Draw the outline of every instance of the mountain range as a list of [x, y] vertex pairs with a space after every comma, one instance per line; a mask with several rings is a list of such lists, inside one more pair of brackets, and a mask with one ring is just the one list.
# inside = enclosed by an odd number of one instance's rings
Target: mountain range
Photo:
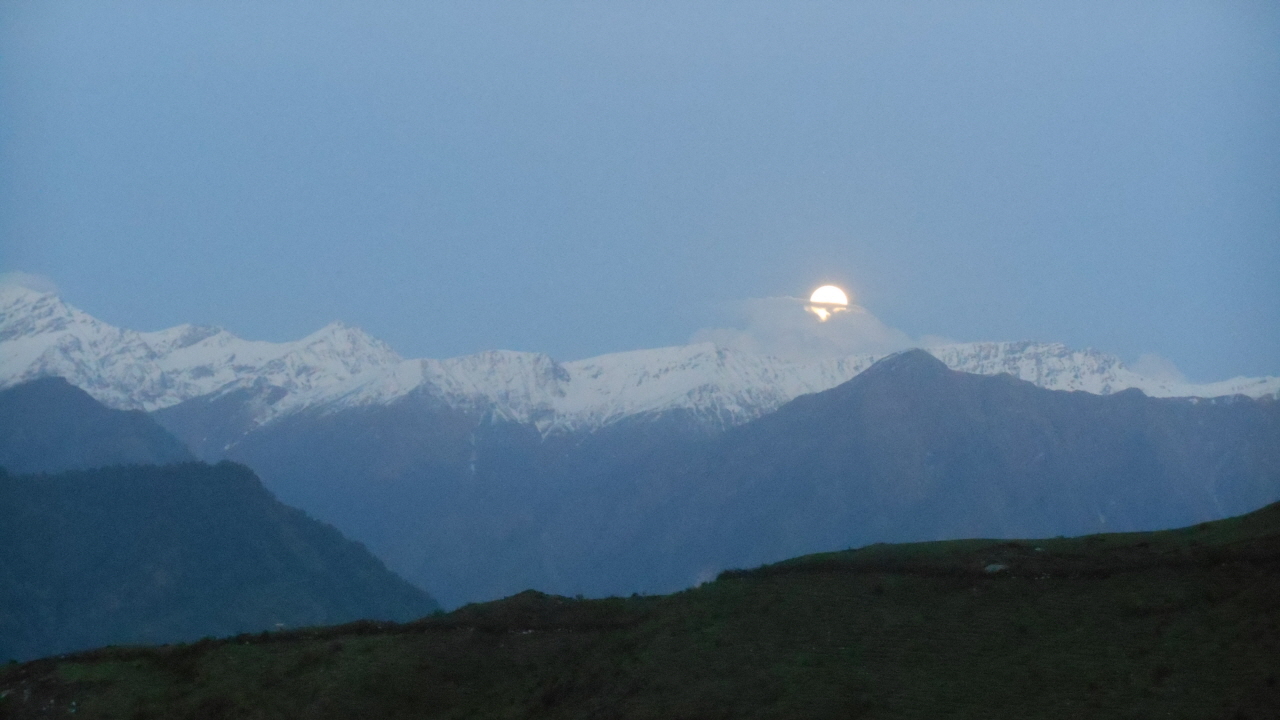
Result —
[[[51, 375], [63, 377], [111, 408], [157, 411], [195, 400], [208, 404], [232, 398], [239, 407], [240, 425], [226, 439], [233, 443], [245, 433], [296, 413], [384, 405], [413, 394], [430, 396], [447, 406], [536, 427], [542, 433], [591, 431], [631, 417], [681, 411], [721, 430], [767, 414], [795, 397], [831, 388], [862, 372], [881, 356], [867, 355], [797, 361], [720, 348], [710, 343], [611, 354], [562, 363], [540, 353], [492, 351], [446, 360], [401, 358], [390, 347], [360, 330], [335, 322], [300, 340], [283, 343], [244, 340], [220, 328], [185, 325], [149, 333], [116, 328], [64, 303], [55, 295], [8, 284], [0, 288], [0, 388]], [[1027, 342], [977, 342], [934, 346], [926, 349], [954, 370], [985, 375], [1008, 374], [1043, 388], [1109, 394], [1134, 387], [1153, 397], [1278, 396], [1280, 377], [1236, 378], [1201, 385], [1143, 376], [1112, 356], [1090, 350], [1072, 350], [1060, 344]]]
[[1054, 535], [1173, 527], [1247, 512], [1280, 498], [1280, 378], [1240, 378], [1200, 386], [1144, 377], [1102, 353], [1029, 342], [952, 344], [883, 357], [860, 356], [799, 362], [698, 345], [621, 353], [565, 363], [534, 353], [497, 351], [446, 360], [406, 360], [358, 330], [335, 324], [292, 344], [244, 341], [222, 330], [185, 326], [147, 334], [111, 327], [47, 294], [6, 287], [0, 294], [0, 387], [54, 374], [115, 408], [144, 410], [205, 461], [233, 460], [251, 466], [279, 499], [335, 526], [448, 607], [531, 588], [568, 595], [671, 591], [711, 577], [721, 570], [873, 542]]

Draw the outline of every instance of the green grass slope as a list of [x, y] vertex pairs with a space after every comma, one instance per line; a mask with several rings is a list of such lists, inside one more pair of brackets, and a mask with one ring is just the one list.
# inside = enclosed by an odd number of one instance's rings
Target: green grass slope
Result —
[[405, 624], [361, 624], [247, 636], [160, 648], [111, 648], [0, 669], [0, 716], [14, 718], [66, 716], [102, 718], [975, 718], [1272, 718], [1280, 702], [1280, 504], [1249, 515], [1174, 531], [1015, 542], [978, 540], [877, 546], [805, 557], [753, 570], [724, 572], [715, 582], [668, 596], [575, 600], [530, 592]]

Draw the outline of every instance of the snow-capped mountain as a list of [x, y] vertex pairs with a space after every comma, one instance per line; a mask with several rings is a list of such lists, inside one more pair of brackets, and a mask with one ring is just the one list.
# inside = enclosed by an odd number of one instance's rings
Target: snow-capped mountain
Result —
[[[853, 378], [879, 358], [869, 355], [801, 362], [719, 348], [709, 343], [620, 353], [561, 363], [539, 353], [494, 351], [446, 360], [401, 358], [385, 344], [357, 329], [334, 323], [296, 342], [277, 343], [243, 340], [222, 329], [185, 325], [152, 333], [115, 328], [61, 301], [57, 296], [16, 286], [0, 286], [0, 389], [42, 376], [60, 375], [110, 407], [154, 411], [197, 398], [213, 398], [246, 389], [254, 396], [253, 421], [258, 426], [303, 410], [330, 410], [390, 403], [413, 392], [430, 395], [451, 406], [537, 426], [543, 432], [596, 429], [626, 417], [683, 409], [720, 426], [736, 425], [772, 411], [797, 396], [827, 389]], [[1095, 352], [1071, 350], [1060, 344], [993, 342], [937, 346], [927, 349], [953, 369], [982, 374], [1008, 373], [1045, 388], [1106, 394], [1133, 387], [1158, 397], [1275, 396], [1280, 393], [1280, 378], [1241, 378], [1199, 385], [1152, 379], [1133, 372], [1115, 357]]]
[[57, 296], [14, 286], [0, 286], [0, 388], [45, 376], [61, 376], [110, 407], [151, 411], [250, 382], [264, 383], [291, 396], [323, 396], [353, 379], [403, 362], [389, 347], [356, 329], [334, 323], [299, 341], [283, 343], [243, 340], [222, 329], [185, 325], [150, 333], [116, 328], [62, 302]]
[[[274, 495], [366, 544], [383, 562], [451, 607], [532, 587], [557, 594], [668, 592], [716, 570], [864, 543], [999, 535], [1026, 536], [1174, 526], [1258, 507], [1277, 498], [1276, 402], [1182, 403], [1050, 393], [1029, 386], [949, 373], [923, 353], [795, 361], [700, 344], [612, 354], [565, 363], [537, 353], [495, 351], [448, 359], [405, 359], [360, 330], [334, 324], [296, 342], [245, 341], [221, 329], [185, 326], [147, 333], [112, 327], [48, 294], [0, 285], [0, 389], [42, 376], [61, 376], [111, 407], [144, 410], [203, 460], [246, 463]], [[1154, 396], [1277, 396], [1280, 378], [1243, 378], [1197, 386], [1143, 376], [1109, 355], [1052, 343], [956, 343], [927, 349], [950, 368], [986, 375], [1010, 374], [1044, 388], [1108, 395], [1132, 387]], [[840, 387], [786, 407], [794, 397]], [[735, 433], [699, 432], [742, 425]]]
[[1059, 343], [1011, 342], [976, 342], [924, 348], [954, 370], [981, 375], [1008, 374], [1047, 389], [1085, 392], [1106, 395], [1128, 389], [1137, 389], [1152, 397], [1210, 398], [1239, 395], [1257, 398], [1280, 396], [1280, 377], [1241, 377], [1201, 384], [1147, 377], [1127, 367], [1119, 358], [1092, 350], [1073, 350]]

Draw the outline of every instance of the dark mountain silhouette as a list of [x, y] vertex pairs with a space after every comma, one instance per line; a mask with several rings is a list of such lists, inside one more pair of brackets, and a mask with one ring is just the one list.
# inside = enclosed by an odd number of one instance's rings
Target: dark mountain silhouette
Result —
[[343, 537], [337, 530], [275, 500], [248, 468], [227, 462], [212, 466], [195, 462], [162, 466], [122, 466], [49, 475], [0, 475], [0, 658], [28, 658], [110, 644], [157, 643], [297, 626], [344, 622], [364, 618], [407, 620], [432, 612], [438, 605], [426, 594], [393, 574], [362, 546]]
[[499, 597], [531, 587], [562, 592], [595, 592], [607, 593], [657, 589], [640, 568], [603, 567], [593, 563], [586, 537], [625, 538], [637, 531], [632, 526], [596, 528], [606, 518], [623, 516], [640, 523], [645, 519], [629, 514], [629, 484], [634, 474], [654, 472], [660, 459], [685, 457], [702, 449], [708, 439], [705, 432], [690, 433], [688, 419], [677, 416], [635, 419], [589, 434], [542, 437], [537, 429], [447, 407], [430, 396], [410, 396], [396, 403], [333, 413], [301, 413], [256, 431], [234, 446], [228, 457], [254, 467], [277, 497], [337, 526], [344, 534], [361, 540], [396, 572], [428, 589], [448, 607], [474, 600]]
[[[429, 395], [412, 395], [392, 404], [333, 413], [299, 414], [251, 433], [228, 454], [257, 469], [273, 492], [364, 542], [396, 571], [433, 592], [447, 607], [531, 588], [570, 595], [670, 591], [713, 576], [722, 569], [875, 542], [1050, 535], [1173, 527], [1243, 513], [1280, 498], [1280, 403], [1239, 397], [1210, 400], [1154, 399], [1133, 390], [1106, 396], [1045, 390], [1007, 376], [980, 376], [954, 372], [921, 350], [889, 357], [838, 388], [797, 399], [774, 413], [719, 435], [696, 432], [680, 414], [635, 417], [592, 433], [542, 436], [537, 429], [446, 406]], [[184, 426], [192, 438], [206, 421]]]
[[151, 415], [167, 430], [184, 442], [200, 459], [215, 462], [226, 457], [225, 452], [228, 447], [253, 429], [255, 422], [251, 411], [254, 404], [262, 402], [269, 403], [276, 401], [284, 394], [281, 390], [254, 386], [230, 391], [211, 397], [198, 397], [176, 405], [154, 411]]
[[1280, 498], [1280, 403], [1236, 397], [1213, 400], [1154, 399], [1132, 390], [1107, 396], [1044, 390], [1008, 376], [983, 376], [954, 372], [922, 350], [889, 357], [839, 388], [797, 399], [773, 414], [726, 434], [663, 480], [680, 509], [660, 537], [679, 538], [671, 556], [680, 567], [671, 579], [693, 572], [682, 556], [712, 557], [728, 565], [748, 566], [804, 553], [863, 544], [974, 537], [1019, 537], [1170, 528], [1247, 512]]
[[59, 377], [45, 377], [0, 391], [0, 466], [14, 473], [51, 472], [125, 464], [160, 464], [190, 461], [196, 459], [185, 446], [144, 412], [113, 410], [99, 403], [85, 392]]

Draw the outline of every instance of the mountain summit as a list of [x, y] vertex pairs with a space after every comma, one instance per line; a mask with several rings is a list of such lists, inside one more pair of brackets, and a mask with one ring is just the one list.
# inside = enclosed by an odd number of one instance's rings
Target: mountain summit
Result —
[[951, 375], [951, 371], [946, 364], [927, 351], [920, 349], [912, 349], [886, 356], [860, 375], [865, 381], [882, 376], [889, 376], [910, 381], [927, 381]]

